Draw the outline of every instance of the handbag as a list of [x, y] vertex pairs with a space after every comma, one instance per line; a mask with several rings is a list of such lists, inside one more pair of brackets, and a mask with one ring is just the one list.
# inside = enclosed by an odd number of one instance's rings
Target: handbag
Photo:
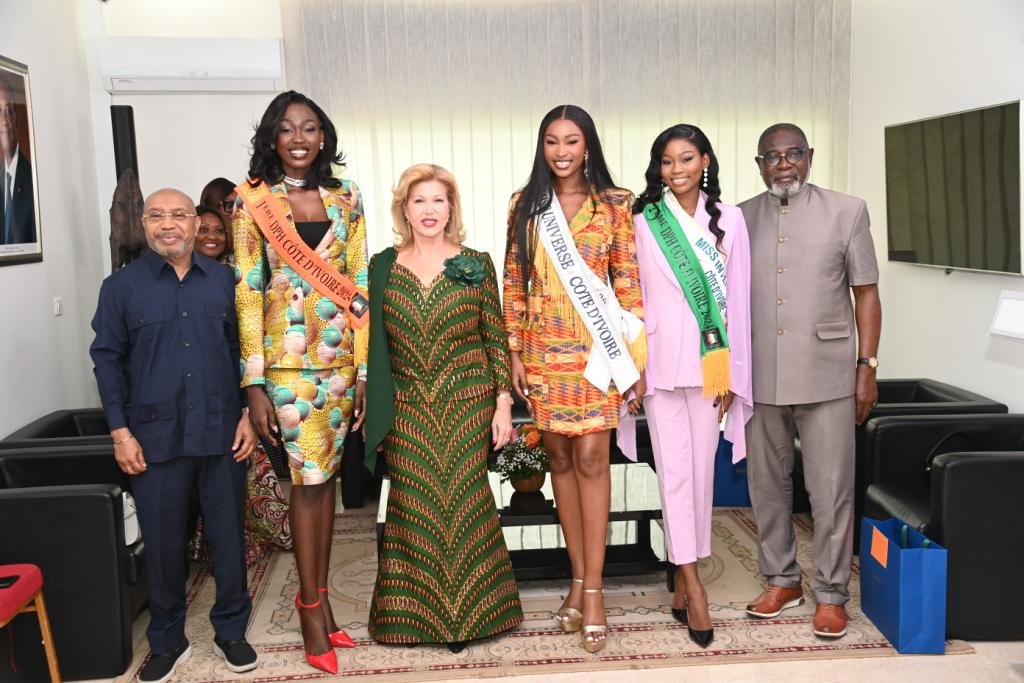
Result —
[[943, 654], [945, 649], [947, 550], [896, 517], [880, 521], [864, 517], [861, 525], [860, 558], [861, 609], [900, 653], [922, 653]]
[[748, 488], [747, 471], [747, 463], [745, 459], [733, 464], [732, 459], [733, 444], [720, 435], [714, 463], [713, 502], [713, 507], [751, 507], [751, 501]]
[[261, 449], [265, 452], [274, 472], [280, 480], [287, 481], [291, 481], [290, 467], [288, 461], [288, 456], [286, 451], [280, 441], [276, 444], [270, 442], [261, 437], [258, 437]]

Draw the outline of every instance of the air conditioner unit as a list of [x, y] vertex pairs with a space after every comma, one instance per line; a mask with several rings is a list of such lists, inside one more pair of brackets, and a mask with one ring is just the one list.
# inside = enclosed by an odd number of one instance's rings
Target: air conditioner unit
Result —
[[283, 64], [280, 39], [213, 38], [107, 37], [101, 43], [101, 65], [105, 88], [112, 94], [219, 92], [277, 92], [284, 89]]

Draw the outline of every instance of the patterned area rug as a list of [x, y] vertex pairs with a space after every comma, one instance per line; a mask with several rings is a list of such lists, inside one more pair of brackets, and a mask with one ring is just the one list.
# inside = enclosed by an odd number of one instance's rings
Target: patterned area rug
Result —
[[[701, 562], [700, 571], [712, 602], [715, 641], [707, 651], [690, 642], [684, 627], [673, 620], [663, 574], [605, 579], [609, 629], [607, 648], [595, 656], [581, 649], [579, 634], [562, 634], [553, 618], [568, 582], [531, 581], [520, 584], [526, 621], [517, 630], [499, 637], [474, 642], [459, 654], [451, 654], [444, 646], [422, 645], [413, 648], [378, 645], [368, 638], [366, 620], [376, 572], [374, 513], [369, 508], [337, 515], [330, 595], [338, 622], [359, 643], [356, 649], [337, 649], [341, 676], [368, 676], [374, 680], [404, 682], [568, 672], [665, 667], [738, 662], [892, 656], [898, 654], [860, 610], [858, 568], [854, 567], [848, 636], [833, 642], [815, 637], [811, 631], [813, 601], [784, 613], [784, 617], [762, 620], [746, 618], [744, 605], [763, 588], [757, 569], [755, 526], [749, 509], [715, 509], [711, 557]], [[192, 657], [174, 677], [180, 683], [212, 683], [231, 680], [282, 681], [330, 677], [306, 665], [293, 601], [298, 581], [292, 554], [275, 553], [250, 570], [250, 589], [255, 605], [247, 636], [260, 655], [261, 666], [247, 674], [232, 674], [212, 646], [213, 632], [207, 616], [214, 599], [214, 581], [205, 570], [198, 573], [189, 585], [187, 635], [192, 645]], [[806, 575], [810, 565], [810, 521], [797, 515], [798, 560]], [[137, 644], [135, 660], [117, 683], [131, 681], [149, 656], [145, 640]], [[973, 653], [973, 649], [964, 641], [948, 641], [946, 654]], [[811, 595], [805, 580], [805, 594]]]

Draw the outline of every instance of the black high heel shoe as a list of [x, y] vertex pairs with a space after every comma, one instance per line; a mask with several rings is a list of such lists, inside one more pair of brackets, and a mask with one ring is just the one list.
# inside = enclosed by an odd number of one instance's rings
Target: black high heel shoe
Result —
[[[690, 639], [702, 648], [707, 649], [713, 641], [714, 637], [714, 631], [713, 627], [705, 630], [697, 630], [693, 628], [687, 623], [688, 633]], [[707, 594], [704, 590], [704, 599], [707, 604]], [[686, 610], [681, 610], [686, 617]], [[675, 610], [673, 608], [673, 616], [675, 616]], [[710, 621], [710, 613], [709, 618]]]
[[457, 641], [446, 644], [451, 653], [456, 654], [464, 650], [467, 644], [467, 641]]
[[686, 608], [679, 608], [671, 607], [671, 613], [674, 619], [684, 625], [688, 625], [688, 614]]

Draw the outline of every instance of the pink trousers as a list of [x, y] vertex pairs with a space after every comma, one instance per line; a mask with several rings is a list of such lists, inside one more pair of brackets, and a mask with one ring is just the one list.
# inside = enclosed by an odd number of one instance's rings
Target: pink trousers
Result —
[[718, 407], [713, 406], [713, 398], [703, 399], [701, 387], [686, 387], [671, 391], [659, 390], [644, 400], [644, 409], [650, 433], [659, 484], [668, 557], [673, 564], [688, 564], [710, 555], [710, 545], [714, 463], [719, 439]]

